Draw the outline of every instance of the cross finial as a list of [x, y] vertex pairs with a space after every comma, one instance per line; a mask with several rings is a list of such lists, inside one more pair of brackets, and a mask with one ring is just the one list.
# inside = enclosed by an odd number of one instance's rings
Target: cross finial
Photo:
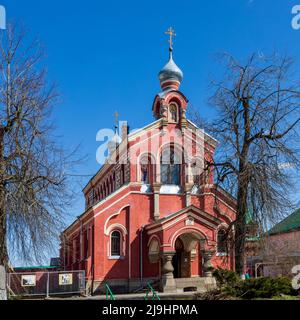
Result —
[[118, 129], [119, 119], [119, 113], [116, 111], [113, 115], [115, 119], [115, 129], [117, 130]]
[[168, 40], [169, 44], [169, 50], [172, 51], [173, 49], [173, 37], [176, 36], [174, 29], [172, 27], [168, 27], [170, 28], [164, 33], [168, 35], [169, 35], [170, 39]]

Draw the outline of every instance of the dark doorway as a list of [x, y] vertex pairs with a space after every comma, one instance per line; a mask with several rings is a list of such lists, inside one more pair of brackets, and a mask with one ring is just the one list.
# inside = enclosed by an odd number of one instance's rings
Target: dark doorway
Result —
[[173, 272], [174, 278], [180, 278], [182, 277], [181, 272], [182, 267], [181, 265], [184, 248], [182, 241], [178, 238], [175, 243], [175, 247], [176, 253], [173, 258], [172, 262], [174, 270]]

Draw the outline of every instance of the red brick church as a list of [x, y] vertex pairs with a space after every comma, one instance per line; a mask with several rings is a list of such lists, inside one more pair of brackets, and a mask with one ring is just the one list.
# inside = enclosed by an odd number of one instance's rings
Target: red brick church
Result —
[[234, 259], [232, 252], [227, 250], [224, 235], [229, 225], [235, 218], [235, 201], [233, 197], [214, 184], [214, 170], [204, 170], [205, 164], [212, 159], [218, 142], [186, 118], [188, 100], [180, 90], [183, 74], [173, 60], [172, 40], [170, 41], [169, 60], [159, 74], [161, 90], [155, 97], [152, 110], [155, 121], [136, 131], [129, 133], [126, 127], [122, 127], [120, 135], [116, 134], [108, 145], [109, 156], [104, 164], [83, 190], [86, 203], [86, 211], [61, 234], [61, 259], [65, 270], [85, 270], [88, 287], [91, 291], [101, 291], [106, 282], [113, 288], [129, 292], [141, 287], [147, 283], [160, 283], [161, 290], [167, 292], [181, 291], [190, 286], [201, 288], [212, 283], [211, 272], [212, 267], [220, 266], [233, 269]]

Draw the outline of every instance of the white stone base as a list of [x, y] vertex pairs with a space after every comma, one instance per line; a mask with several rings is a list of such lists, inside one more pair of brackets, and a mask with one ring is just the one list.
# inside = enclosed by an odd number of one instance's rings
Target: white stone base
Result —
[[159, 278], [144, 278], [142, 284], [141, 283], [140, 279], [115, 279], [99, 280], [95, 280], [93, 284], [93, 289], [91, 289], [92, 285], [90, 279], [87, 283], [87, 289], [89, 288], [90, 289], [86, 291], [91, 295], [93, 290], [93, 294], [105, 294], [106, 290], [105, 286], [106, 282], [110, 287], [113, 293], [116, 294], [121, 294], [134, 292], [136, 290], [142, 287], [146, 287], [148, 282], [149, 283], [151, 284], [159, 281]]
[[212, 277], [194, 277], [190, 278], [182, 278], [174, 279], [176, 284], [176, 292], [179, 293], [183, 293], [185, 289], [190, 288], [197, 288], [197, 292], [199, 292], [203, 293], [212, 290], [216, 288], [216, 282], [214, 278]]
[[2, 266], [0, 266], [0, 300], [7, 300], [6, 283], [6, 275], [5, 268]]

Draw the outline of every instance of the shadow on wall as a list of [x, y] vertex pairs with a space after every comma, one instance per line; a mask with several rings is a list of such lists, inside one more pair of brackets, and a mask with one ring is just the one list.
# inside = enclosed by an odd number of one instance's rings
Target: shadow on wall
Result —
[[[131, 217], [129, 207], [124, 210], [125, 216], [122, 218], [128, 232], [125, 238], [125, 246], [123, 254], [121, 257], [116, 259], [112, 258], [105, 262], [105, 266], [107, 269], [105, 276], [104, 281], [94, 293], [104, 293], [105, 289], [104, 286], [106, 282], [110, 286], [114, 293], [128, 293], [141, 287], [141, 273], [144, 281], [145, 278], [152, 279], [159, 278], [159, 262], [151, 264], [150, 263], [148, 255], [148, 248], [147, 244], [148, 240], [148, 236], [143, 231], [142, 260], [142, 267], [141, 264], [141, 249], [140, 245], [141, 235], [141, 229], [132, 231], [130, 229], [130, 221]], [[108, 237], [105, 237], [105, 241], [104, 246], [106, 246], [108, 241], [110, 241]], [[123, 211], [118, 218], [118, 222], [122, 217]]]

